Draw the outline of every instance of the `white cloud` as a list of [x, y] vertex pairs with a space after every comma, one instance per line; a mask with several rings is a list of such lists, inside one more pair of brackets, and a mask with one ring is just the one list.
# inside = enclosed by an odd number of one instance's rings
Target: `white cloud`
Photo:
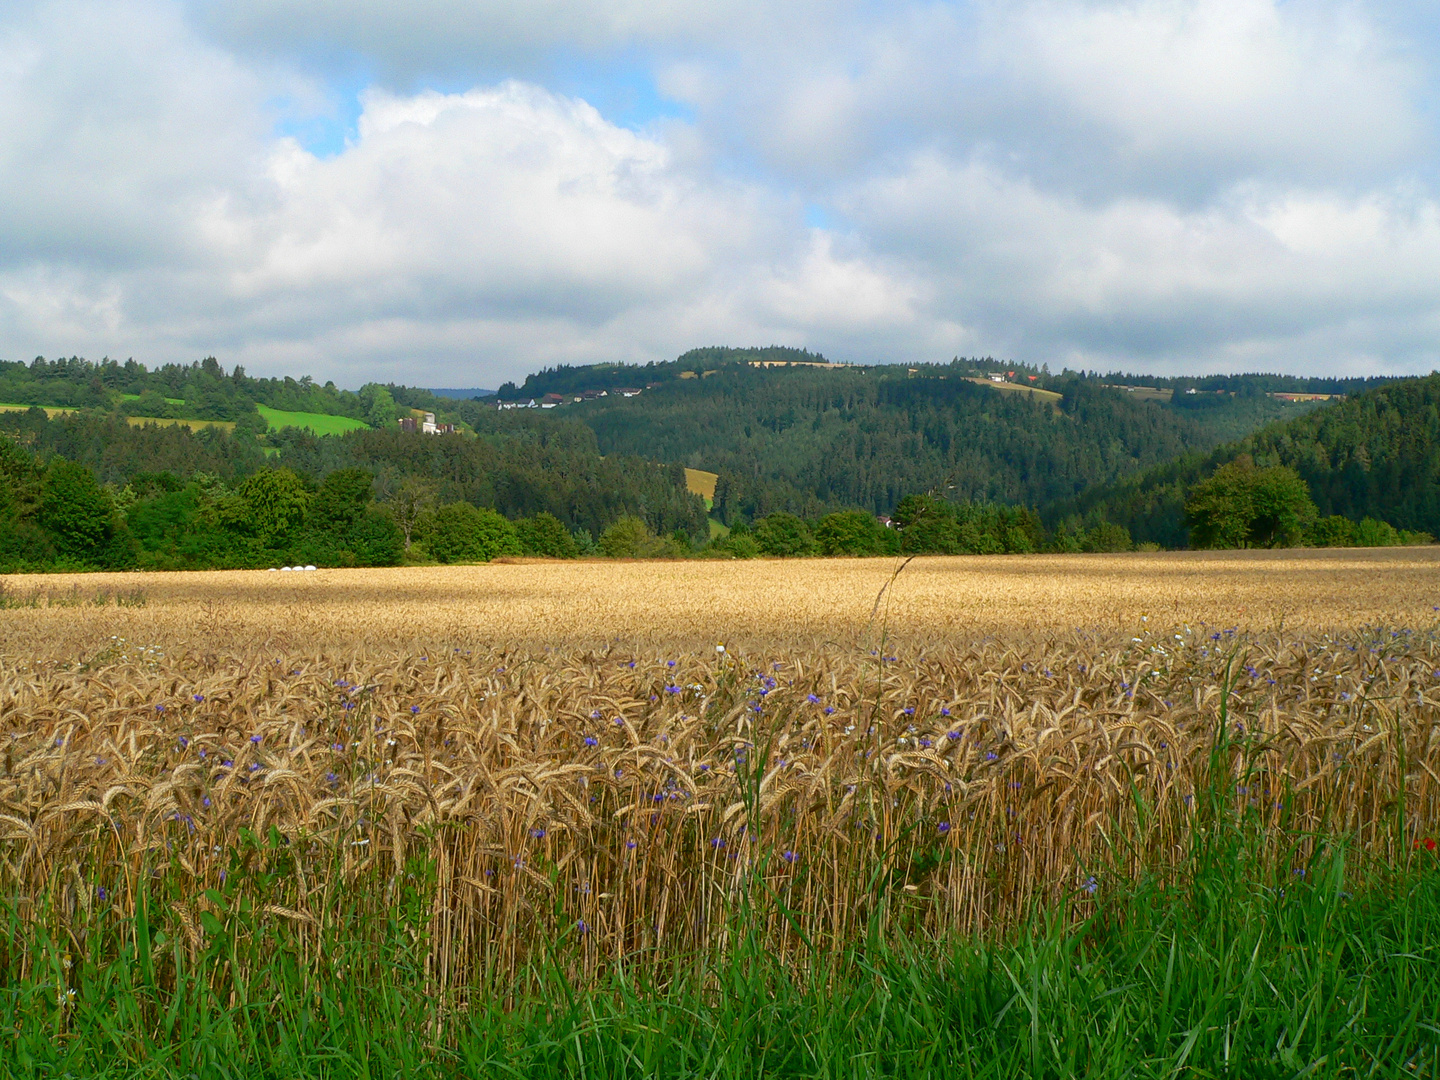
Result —
[[1399, 186], [1355, 195], [1245, 183], [1207, 207], [1187, 208], [1151, 198], [1116, 199], [1101, 205], [1050, 192], [978, 158], [962, 162], [922, 154], [891, 175], [859, 185], [844, 197], [845, 208], [879, 250], [908, 254], [910, 274], [933, 285], [932, 314], [962, 311], [982, 337], [1025, 359], [1099, 367], [1127, 361], [1133, 364], [1225, 369], [1236, 363], [1304, 371], [1424, 368], [1440, 358], [1435, 339], [1423, 344], [1440, 308], [1440, 204], [1422, 193]]
[[[13, 4], [0, 15], [0, 356], [107, 353], [158, 362], [215, 354], [265, 372], [306, 371], [351, 385], [372, 377], [462, 385], [498, 381], [553, 361], [651, 360], [715, 342], [804, 344], [846, 359], [942, 359], [964, 351], [1088, 365], [1422, 370], [1440, 355], [1440, 212], [1433, 189], [1433, 46], [1356, 0], [1041, 0], [817, 4], [446, 0], [294, 4], [266, 0], [51, 0]], [[627, 130], [580, 99], [542, 84], [586, 81], [565, 68], [577, 54], [594, 70], [648, 70], [659, 92], [690, 104], [695, 118]], [[335, 69], [376, 71], [345, 146], [320, 157], [278, 132], [278, 122], [324, 111]], [[818, 204], [834, 227], [806, 228], [805, 205]], [[424, 88], [437, 71], [448, 91]]]
[[[166, 141], [179, 126], [165, 109], [152, 112], [150, 129], [126, 133], [140, 196], [102, 209], [107, 221], [137, 238], [133, 246], [105, 256], [78, 237], [72, 251], [9, 248], [0, 267], [0, 337], [16, 356], [34, 351], [133, 354], [155, 362], [216, 352], [262, 371], [304, 368], [348, 382], [376, 374], [422, 381], [438, 376], [437, 367], [494, 380], [555, 360], [642, 359], [673, 353], [682, 334], [727, 341], [738, 330], [803, 342], [821, 318], [905, 321], [882, 277], [855, 257], [831, 258], [828, 241], [811, 242], [795, 204], [758, 186], [692, 173], [660, 138], [616, 127], [585, 103], [513, 81], [460, 94], [368, 92], [353, 143], [332, 158], [319, 159], [288, 138], [233, 140], [171, 199], [159, 196], [197, 146]], [[131, 102], [159, 98], [185, 64], [152, 49], [149, 82], [132, 72]], [[86, 205], [88, 192], [62, 186], [54, 195], [57, 219]], [[42, 136], [61, 142], [66, 120], [52, 116]], [[80, 155], [68, 162], [78, 170], [99, 164]]]

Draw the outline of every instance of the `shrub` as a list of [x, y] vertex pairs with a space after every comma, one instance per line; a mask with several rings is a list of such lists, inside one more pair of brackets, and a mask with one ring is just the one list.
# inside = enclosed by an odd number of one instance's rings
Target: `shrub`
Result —
[[888, 553], [899, 550], [899, 536], [879, 523], [874, 516], [860, 511], [842, 511], [829, 514], [819, 522], [814, 531], [815, 538], [823, 554], [830, 556], [841, 555], [864, 556]]
[[426, 548], [439, 562], [446, 563], [469, 561], [488, 561], [500, 555], [522, 553], [513, 524], [492, 509], [475, 507], [469, 503], [457, 502], [438, 509], [428, 520], [425, 538]]
[[576, 540], [557, 517], [547, 512], [541, 512], [535, 516], [515, 523], [516, 535], [523, 554], [575, 559], [580, 553]]
[[1314, 520], [1306, 531], [1306, 542], [1309, 546], [1320, 547], [1340, 547], [1355, 546], [1355, 523], [1340, 515], [1330, 515]]
[[605, 529], [598, 542], [600, 553], [613, 558], [639, 558], [676, 557], [686, 554], [686, 547], [671, 539], [655, 536], [642, 519], [626, 514]]
[[755, 536], [745, 532], [733, 533], [718, 544], [719, 549], [727, 552], [736, 559], [752, 559], [759, 555], [762, 550]]
[[1101, 522], [1088, 531], [1085, 535], [1081, 546], [1083, 551], [1093, 553], [1104, 553], [1125, 552], [1131, 550], [1132, 543], [1129, 531], [1124, 526], [1108, 522]]
[[753, 536], [758, 552], [774, 556], [803, 556], [818, 553], [818, 545], [809, 527], [802, 519], [789, 513], [777, 512], [757, 522]]
[[1360, 547], [1380, 547], [1397, 546], [1400, 542], [1399, 533], [1389, 523], [1372, 518], [1366, 517], [1354, 527], [1353, 540], [1354, 545]]
[[611, 558], [642, 557], [655, 538], [643, 520], [637, 517], [626, 515], [617, 519], [602, 532], [598, 544], [601, 553]]

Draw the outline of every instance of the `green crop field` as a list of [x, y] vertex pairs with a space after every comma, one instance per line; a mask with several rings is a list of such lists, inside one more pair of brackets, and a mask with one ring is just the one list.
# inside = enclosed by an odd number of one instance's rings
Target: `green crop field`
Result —
[[[142, 395], [130, 393], [123, 393], [119, 395], [122, 401], [132, 401], [139, 400]], [[186, 401], [182, 398], [178, 398], [166, 397], [162, 400], [170, 404], [177, 405], [184, 405]]]
[[347, 417], [307, 412], [277, 410], [260, 404], [257, 409], [273, 431], [286, 427], [294, 427], [306, 429], [317, 435], [341, 434], [353, 430], [363, 429], [369, 426], [363, 421]]

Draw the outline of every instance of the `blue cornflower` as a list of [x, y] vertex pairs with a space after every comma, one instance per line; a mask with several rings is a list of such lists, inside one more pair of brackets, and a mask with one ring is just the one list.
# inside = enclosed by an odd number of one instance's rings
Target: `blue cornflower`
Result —
[[258, 733], [250, 736], [250, 741], [254, 744], [259, 744], [262, 740], [262, 735]]
[[205, 700], [203, 695], [199, 694], [193, 694], [193, 701], [197, 703], [201, 703]]
[[826, 715], [830, 715], [835, 712], [835, 708], [832, 706], [826, 706], [822, 712]]
[[962, 738], [961, 732], [951, 731], [947, 733], [947, 738], [952, 741], [956, 741]]
[[793, 863], [797, 860], [798, 856], [793, 850], [787, 850], [781, 854], [781, 858], [790, 863]]
[[99, 900], [103, 902], [108, 899], [108, 891], [102, 886], [97, 888], [96, 893]]
[[188, 747], [189, 741], [187, 737], [182, 735], [178, 737], [178, 741], [180, 748], [184, 749], [184, 748]]
[[543, 838], [546, 834], [544, 828], [532, 828], [529, 832], [530, 838], [539, 839]]
[[951, 715], [949, 709], [943, 706], [940, 710], [940, 715], [947, 717]]
[[578, 920], [576, 924], [576, 929], [581, 934], [585, 934], [589, 932], [589, 927], [584, 920]]
[[711, 839], [711, 848], [720, 849], [725, 847], [725, 842], [723, 838], [717, 837]]
[[627, 850], [634, 850], [637, 846], [637, 842], [632, 839], [627, 839], [626, 844]]
[[951, 823], [947, 821], [939, 823], [938, 830], [942, 835], [948, 833], [951, 829]]
[[1098, 880], [1093, 876], [1089, 876], [1080, 889], [1089, 895], [1094, 895], [1098, 888]]
[[598, 746], [598, 739], [593, 736], [585, 736], [584, 742], [587, 747], [593, 747]]
[[412, 715], [416, 714], [420, 711], [420, 707], [417, 705], [412, 705], [410, 708]]
[[204, 796], [202, 799], [202, 804], [206, 809], [210, 808], [212, 804], [209, 796]]
[[154, 706], [156, 712], [163, 712], [166, 707], [162, 704], [158, 704]]

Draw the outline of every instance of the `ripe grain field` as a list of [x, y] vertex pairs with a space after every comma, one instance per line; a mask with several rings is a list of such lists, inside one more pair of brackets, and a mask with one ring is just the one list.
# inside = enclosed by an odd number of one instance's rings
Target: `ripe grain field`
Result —
[[[695, 649], [722, 639], [785, 646], [824, 642], [855, 644], [866, 631], [910, 639], [1020, 636], [1079, 630], [1113, 634], [1140, 621], [1256, 629], [1347, 630], [1369, 625], [1427, 626], [1440, 602], [1440, 547], [1279, 552], [917, 558], [901, 571], [876, 610], [876, 597], [901, 564], [887, 559], [760, 560], [745, 562], [507, 562], [478, 566], [318, 571], [300, 574], [236, 571], [151, 574], [134, 573], [0, 577], [11, 610], [0, 610], [0, 652], [16, 655], [80, 658], [117, 636], [133, 642], [203, 649], [380, 650], [508, 644], [548, 647], [652, 644]], [[131, 593], [145, 597], [144, 608], [115, 604]]]
[[[527, 1001], [553, 975], [572, 987], [600, 986], [618, 973], [663, 985], [685, 963], [756, 954], [793, 972], [851, 963], [860, 944], [1003, 940], [1040, 910], [1085, 926], [1141, 880], [1177, 888], [1222, 831], [1240, 846], [1256, 896], [1284, 897], [1343, 857], [1355, 879], [1420, 858], [1440, 816], [1440, 569], [1434, 549], [1388, 551], [925, 559], [806, 561], [735, 563], [522, 563], [437, 569], [7, 578], [0, 620], [0, 873], [14, 941], [49, 942], [0, 952], [9, 981], [51, 990], [61, 1029], [84, 965], [56, 967], [60, 954], [128, 957], [162, 998], [204, 989], [218, 1001], [253, 1000], [283, 954], [296, 987], [377, 972], [391, 950], [410, 958], [435, 1045], [485, 1001]], [[1403, 954], [1433, 963], [1434, 941]]]

